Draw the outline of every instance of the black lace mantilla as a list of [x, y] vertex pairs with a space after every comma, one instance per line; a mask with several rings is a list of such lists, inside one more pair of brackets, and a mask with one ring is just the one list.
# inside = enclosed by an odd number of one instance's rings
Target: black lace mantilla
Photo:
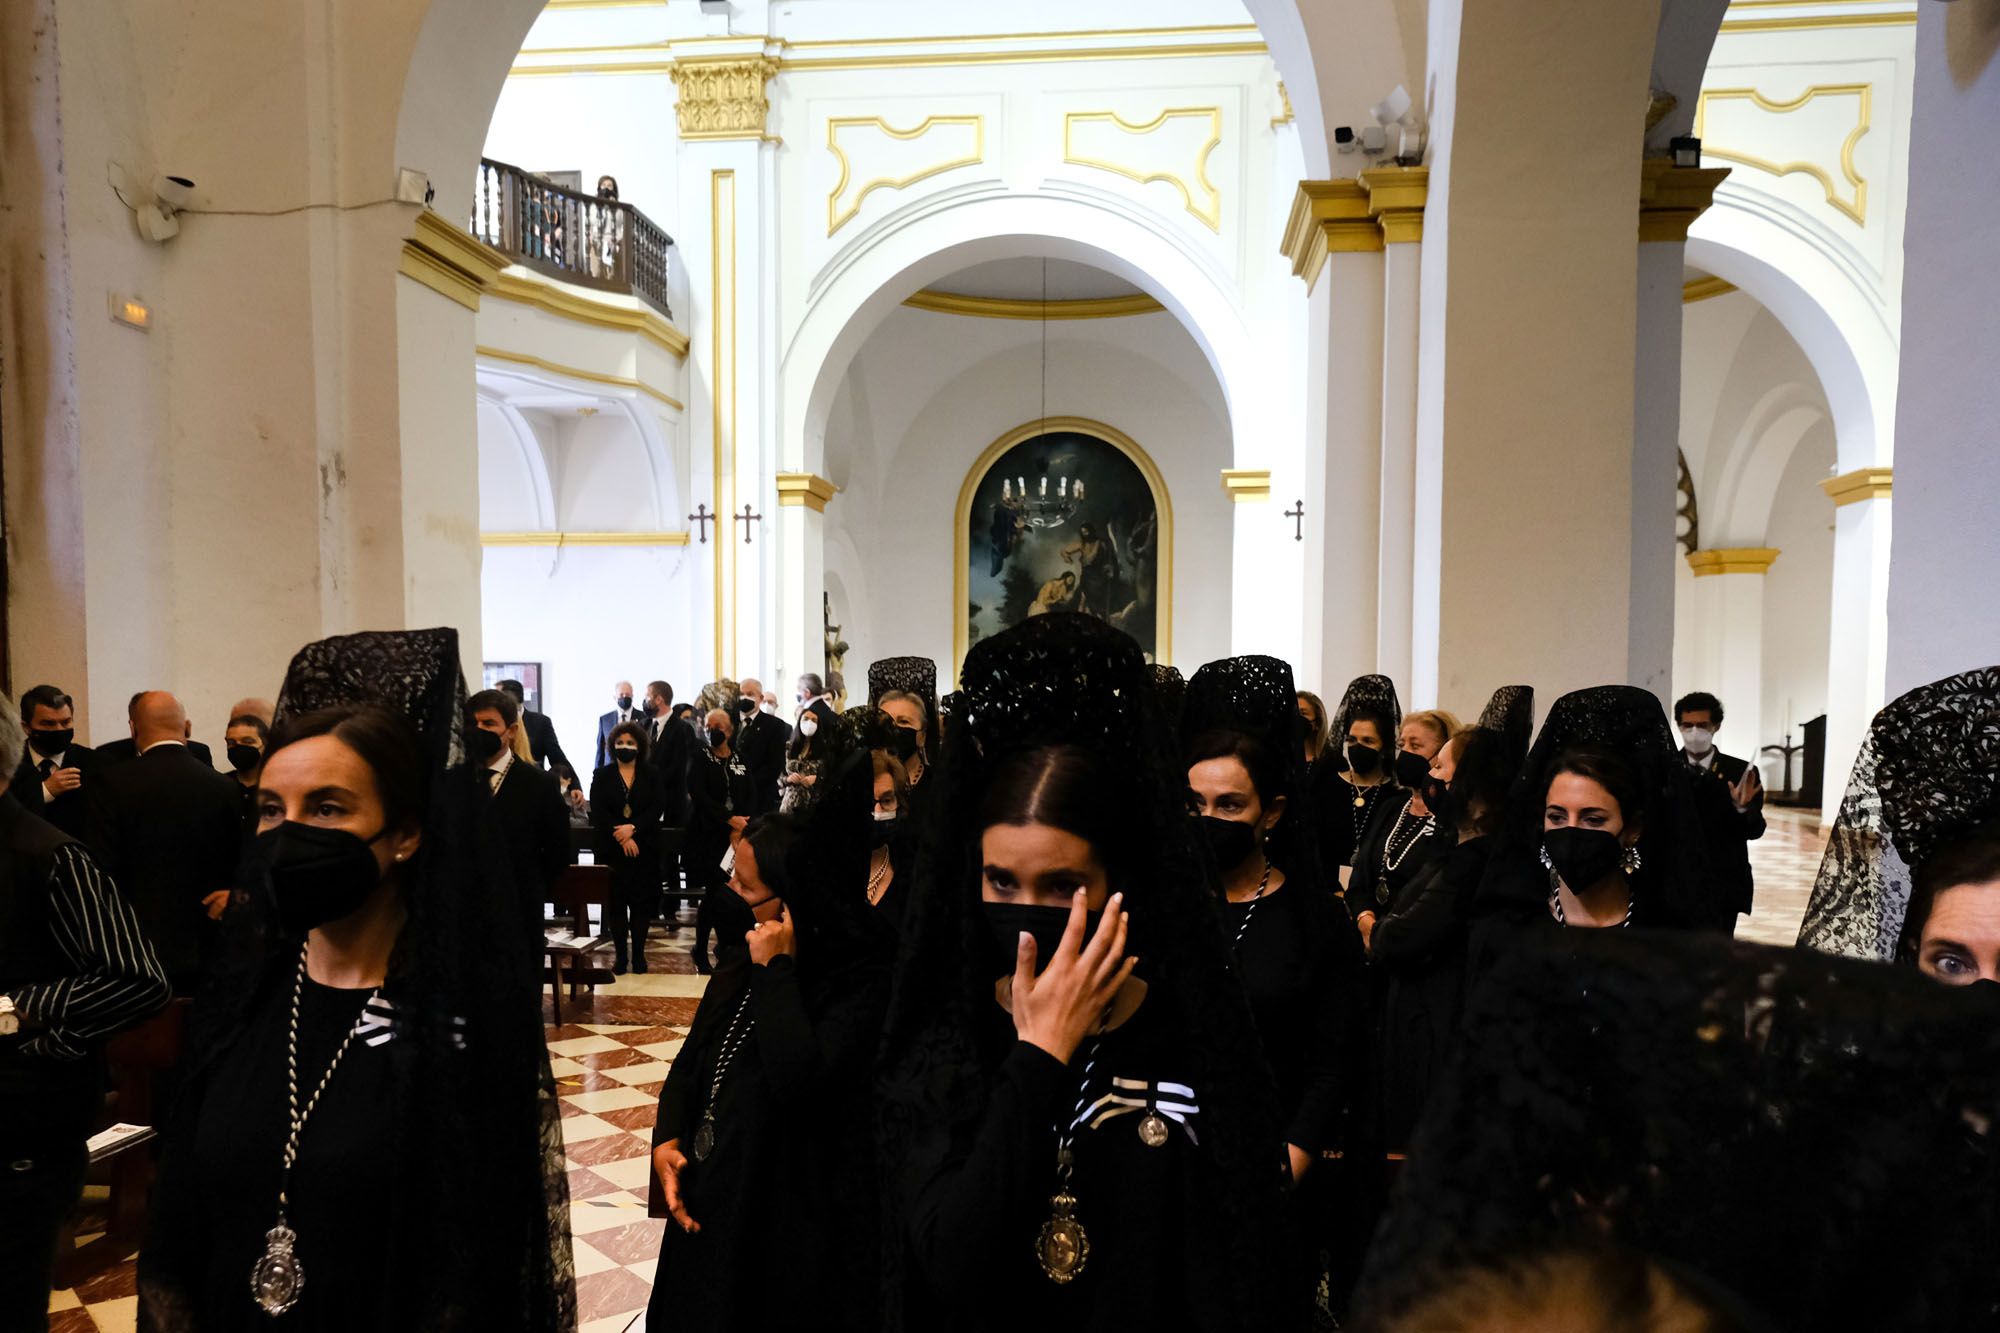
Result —
[[1342, 753], [1354, 714], [1368, 712], [1388, 717], [1388, 733], [1383, 738], [1386, 746], [1393, 750], [1400, 732], [1402, 712], [1398, 695], [1393, 683], [1387, 676], [1376, 674], [1358, 676], [1349, 684], [1334, 717], [1329, 743], [1336, 753]]
[[901, 656], [878, 660], [871, 664], [868, 673], [869, 703], [878, 706], [884, 693], [901, 690], [915, 695], [924, 702], [927, 723], [934, 722], [938, 713], [937, 674], [935, 661], [927, 657]]
[[1499, 734], [1505, 743], [1507, 755], [1517, 767], [1528, 754], [1533, 734], [1535, 693], [1530, 685], [1507, 685], [1497, 689], [1478, 718], [1476, 726]]
[[365, 632], [333, 637], [308, 644], [295, 655], [287, 671], [274, 713], [278, 721], [327, 707], [373, 703], [408, 719], [415, 727], [435, 768], [446, 768], [462, 759], [461, 731], [465, 690], [460, 668], [458, 632], [451, 627], [418, 630]]
[[1902, 695], [1876, 714], [1858, 755], [1801, 929], [1799, 944], [1827, 952], [1886, 961], [1895, 957], [1910, 901], [1912, 873], [1927, 857], [2000, 813], [2000, 667], [1990, 667], [1939, 680]]
[[1950, 990], [1906, 970], [1688, 935], [1571, 932], [1549, 947], [1520, 950], [1495, 969], [1470, 1004], [1458, 1067], [1429, 1105], [1395, 1201], [1369, 1256], [1362, 1302], [1377, 1314], [1422, 1291], [1440, 1266], [1503, 1260], [1508, 1253], [1609, 1239], [1706, 1275], [1784, 1329], [1994, 1329], [2000, 1320], [2000, 997]]

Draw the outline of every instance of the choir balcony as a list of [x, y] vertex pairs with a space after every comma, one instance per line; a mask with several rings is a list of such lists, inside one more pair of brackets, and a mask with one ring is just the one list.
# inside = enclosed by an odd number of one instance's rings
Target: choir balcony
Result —
[[517, 264], [565, 284], [633, 295], [671, 321], [669, 282], [673, 238], [633, 205], [569, 189], [508, 164], [482, 158], [476, 182], [470, 230], [474, 236], [508, 255]]

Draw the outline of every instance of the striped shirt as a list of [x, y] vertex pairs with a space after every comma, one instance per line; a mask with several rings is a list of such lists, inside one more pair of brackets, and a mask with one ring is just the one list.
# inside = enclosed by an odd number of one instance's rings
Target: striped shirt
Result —
[[167, 1004], [172, 993], [151, 943], [146, 939], [129, 904], [80, 844], [62, 845], [53, 855], [48, 885], [50, 930], [71, 972], [57, 981], [21, 987], [12, 996], [18, 1012], [33, 1023], [19, 1047], [23, 1054], [63, 1061], [80, 1060], [104, 1039], [147, 1018]]

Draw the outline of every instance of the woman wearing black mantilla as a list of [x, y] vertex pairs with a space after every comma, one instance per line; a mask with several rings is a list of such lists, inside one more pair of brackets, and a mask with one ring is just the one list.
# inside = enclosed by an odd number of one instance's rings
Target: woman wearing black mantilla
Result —
[[888, 1328], [1222, 1330], [1299, 1327], [1283, 1310], [1280, 1213], [1286, 1169], [1275, 1088], [1232, 965], [1225, 931], [1184, 807], [1185, 771], [1169, 750], [1137, 644], [1089, 617], [1051, 613], [977, 644], [964, 662], [962, 698], [938, 765], [936, 819], [911, 914], [885, 1039], [883, 1087]]
[[1354, 862], [1355, 853], [1380, 803], [1400, 793], [1394, 782], [1393, 764], [1401, 722], [1401, 708], [1393, 683], [1384, 675], [1364, 675], [1351, 682], [1334, 717], [1326, 751], [1313, 766], [1313, 797], [1320, 855], [1331, 872]]

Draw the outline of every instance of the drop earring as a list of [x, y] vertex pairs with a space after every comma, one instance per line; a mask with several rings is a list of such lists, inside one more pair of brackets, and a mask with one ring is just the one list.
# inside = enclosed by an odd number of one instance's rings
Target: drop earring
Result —
[[1637, 847], [1633, 845], [1624, 848], [1621, 860], [1622, 870], [1629, 875], [1640, 869], [1642, 864], [1642, 859]]

